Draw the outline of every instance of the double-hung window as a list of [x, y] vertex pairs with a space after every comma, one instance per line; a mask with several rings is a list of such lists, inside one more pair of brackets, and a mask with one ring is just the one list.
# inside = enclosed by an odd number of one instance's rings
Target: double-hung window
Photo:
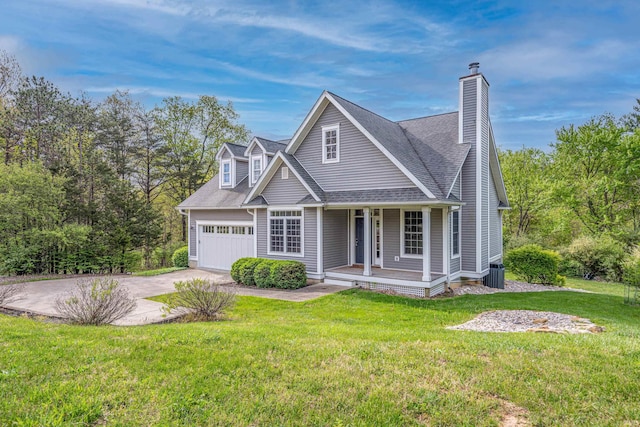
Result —
[[460, 255], [460, 210], [454, 210], [451, 214], [451, 256], [456, 257]]
[[228, 161], [223, 161], [221, 164], [221, 185], [223, 186], [227, 186], [231, 185], [231, 161], [227, 160]]
[[423, 219], [421, 211], [408, 211], [402, 211], [403, 215], [403, 223], [402, 246], [403, 251], [402, 255], [410, 257], [420, 257], [423, 253]]
[[274, 254], [285, 254], [297, 256], [302, 256], [303, 252], [302, 220], [303, 215], [301, 210], [285, 210], [281, 211], [269, 211], [269, 253]]
[[251, 169], [252, 177], [251, 181], [253, 185], [254, 184], [256, 183], [262, 171], [262, 157], [252, 157]]
[[339, 125], [335, 125], [331, 126], [322, 126], [322, 148], [323, 152], [322, 163], [330, 163], [339, 162], [340, 154], [340, 138]]

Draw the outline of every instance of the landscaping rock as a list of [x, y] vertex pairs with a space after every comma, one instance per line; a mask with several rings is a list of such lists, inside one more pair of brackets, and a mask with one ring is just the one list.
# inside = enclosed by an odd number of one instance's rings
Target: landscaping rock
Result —
[[[498, 310], [483, 313], [479, 315], [474, 319], [461, 325], [449, 327], [447, 329], [460, 330], [466, 330], [490, 332], [533, 332], [556, 333], [592, 333], [603, 332], [604, 328], [594, 324], [588, 319], [578, 317], [570, 315], [552, 312], [542, 312], [527, 310]], [[540, 320], [547, 320], [541, 325]]]

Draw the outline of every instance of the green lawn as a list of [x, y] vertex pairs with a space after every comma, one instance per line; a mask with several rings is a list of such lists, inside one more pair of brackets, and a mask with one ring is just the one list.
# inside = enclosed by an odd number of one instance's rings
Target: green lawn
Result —
[[132, 273], [133, 276], [145, 276], [143, 277], [153, 276], [170, 273], [172, 272], [184, 270], [187, 268], [185, 267], [168, 267], [159, 269], [151, 270], [145, 270]]
[[[569, 288], [580, 289], [592, 292], [620, 296], [624, 296], [624, 286], [622, 283], [602, 282], [591, 280], [587, 280], [571, 277], [567, 277], [565, 287]], [[506, 272], [505, 278], [511, 280], [519, 280], [512, 273]]]
[[[525, 409], [532, 425], [637, 425], [640, 421], [640, 308], [623, 305], [623, 299], [616, 295], [561, 292], [468, 296], [436, 300], [418, 300], [350, 290], [309, 302], [295, 303], [241, 296], [228, 321], [213, 323], [171, 324], [129, 328], [68, 326], [0, 315], [0, 425], [310, 425], [331, 426], [354, 425], [398, 426], [411, 425], [498, 425], [509, 403]], [[586, 317], [607, 328], [605, 333], [595, 335], [515, 334], [481, 333], [445, 330], [446, 326], [462, 323], [480, 312], [495, 309], [523, 309], [550, 310]]]

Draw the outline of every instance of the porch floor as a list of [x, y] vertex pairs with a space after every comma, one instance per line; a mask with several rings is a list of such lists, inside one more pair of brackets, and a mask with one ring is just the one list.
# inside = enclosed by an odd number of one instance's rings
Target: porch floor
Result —
[[[422, 272], [401, 270], [388, 269], [372, 266], [371, 271], [371, 276], [366, 277], [374, 277], [416, 282], [422, 282]], [[363, 274], [364, 267], [360, 265], [356, 265], [352, 266], [346, 266], [328, 269], [325, 271], [328, 273], [334, 273], [365, 277]], [[439, 273], [431, 273], [432, 282], [444, 277], [446, 275]]]

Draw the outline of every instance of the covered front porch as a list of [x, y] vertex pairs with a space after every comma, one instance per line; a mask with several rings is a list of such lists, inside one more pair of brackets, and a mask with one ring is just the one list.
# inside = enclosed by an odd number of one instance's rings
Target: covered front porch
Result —
[[421, 206], [411, 205], [398, 206], [388, 205], [374, 206], [340, 208], [329, 206], [324, 213], [324, 276], [329, 283], [352, 285], [383, 290], [392, 290], [402, 293], [421, 296], [433, 296], [444, 291], [450, 276], [450, 206], [444, 205]]
[[357, 286], [375, 290], [391, 290], [406, 294], [424, 297], [434, 296], [440, 293], [444, 292], [447, 279], [447, 275], [443, 273], [431, 273], [431, 282], [424, 282], [422, 279], [422, 272], [392, 269], [385, 269], [378, 266], [372, 266], [371, 270], [369, 275], [364, 275], [364, 266], [360, 265], [347, 266], [334, 268], [325, 271], [325, 282], [353, 286]]

